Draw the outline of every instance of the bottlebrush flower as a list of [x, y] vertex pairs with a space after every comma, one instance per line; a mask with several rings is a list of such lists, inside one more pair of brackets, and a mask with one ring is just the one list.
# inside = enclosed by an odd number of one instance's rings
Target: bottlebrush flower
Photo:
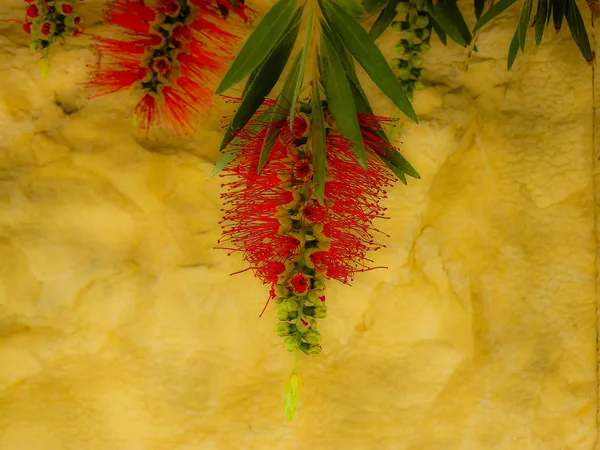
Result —
[[[87, 85], [93, 97], [135, 88], [140, 94], [140, 99], [132, 114], [137, 120], [139, 129], [147, 134], [152, 129], [161, 125], [174, 134], [189, 134], [194, 131], [189, 119], [209, 109], [216, 75], [223, 71], [231, 57], [230, 52], [232, 44], [236, 42], [236, 37], [222, 28], [223, 20], [219, 13], [220, 0], [217, 4], [206, 0], [113, 0], [104, 11], [105, 21], [116, 28], [117, 37], [95, 36], [94, 50], [98, 58]], [[246, 18], [246, 7], [240, 3], [235, 10], [229, 2], [223, 0], [239, 17]]]
[[32, 37], [31, 43], [29, 44], [32, 49], [40, 51], [49, 49], [52, 44], [57, 41], [63, 41], [66, 36], [76, 36], [82, 33], [80, 18], [76, 13], [76, 0], [24, 0], [27, 5], [25, 13], [25, 21], [13, 20], [22, 24], [23, 31]]
[[[380, 125], [390, 119], [362, 114], [358, 116], [366, 149], [368, 169], [362, 169], [351, 152], [351, 143], [339, 135], [334, 127], [327, 129], [327, 178], [323, 205], [318, 203], [313, 192], [311, 155], [306, 146], [309, 126], [306, 117], [298, 111], [292, 132], [289, 127], [289, 118], [275, 123], [261, 123], [260, 117], [272, 102], [267, 102], [254, 116], [247, 126], [238, 133], [229, 151], [238, 152], [236, 157], [220, 174], [227, 180], [223, 185], [224, 216], [222, 221], [223, 237], [218, 243], [231, 252], [239, 252], [255, 274], [263, 283], [271, 285], [271, 297], [279, 306], [277, 334], [286, 338], [285, 345], [289, 351], [299, 349], [307, 354], [316, 355], [322, 350], [315, 320], [326, 316], [324, 288], [326, 279], [334, 279], [349, 285], [355, 273], [373, 269], [366, 254], [383, 246], [375, 243], [372, 235], [378, 232], [373, 220], [384, 217], [385, 209], [379, 204], [395, 179], [378, 157], [377, 153], [387, 156], [396, 149], [376, 134]], [[258, 176], [257, 169], [261, 152], [269, 126], [281, 130], [267, 163]]]

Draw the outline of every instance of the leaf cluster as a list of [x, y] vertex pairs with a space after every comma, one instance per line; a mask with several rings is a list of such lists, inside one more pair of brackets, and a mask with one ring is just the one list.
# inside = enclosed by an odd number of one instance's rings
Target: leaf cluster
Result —
[[[442, 43], [446, 44], [447, 36], [461, 46], [468, 46], [481, 28], [513, 6], [518, 0], [474, 0], [474, 10], [477, 21], [474, 27], [470, 32], [456, 0], [388, 0], [382, 9], [370, 32], [373, 36], [377, 37], [391, 24], [395, 17], [398, 5], [405, 1], [413, 4], [417, 9], [428, 13], [434, 29], [438, 35]], [[534, 28], [535, 39], [536, 45], [540, 45], [545, 29], [552, 22], [557, 34], [566, 20], [572, 36], [586, 61], [591, 62], [594, 56], [580, 11], [575, 0], [536, 0], [533, 21], [531, 18], [534, 7], [534, 0], [525, 0], [521, 10], [520, 19], [509, 48], [508, 59], [508, 70], [513, 65], [519, 50], [524, 51], [528, 28]], [[593, 14], [598, 15], [596, 3], [590, 0], [589, 4]], [[365, 0], [372, 3], [376, 0]]]
[[[368, 166], [361, 129], [358, 120], [358, 114], [374, 114], [355, 71], [354, 61], [358, 62], [377, 86], [407, 117], [416, 122], [417, 117], [403, 89], [371, 35], [358, 22], [365, 12], [362, 6], [355, 0], [319, 0], [302, 3], [298, 0], [279, 0], [265, 15], [243, 46], [219, 85], [216, 94], [223, 93], [248, 76], [239, 107], [227, 129], [221, 147], [223, 154], [213, 172], [214, 175], [236, 156], [236, 146], [228, 146], [242, 128], [246, 126], [277, 83], [291, 58], [292, 62], [277, 102], [266, 111], [259, 122], [272, 124], [289, 118], [292, 129], [307, 64], [311, 63], [314, 77], [308, 84], [312, 86], [310, 97], [310, 134], [307, 141], [313, 160], [315, 192], [319, 201], [323, 201], [326, 167], [326, 124], [325, 111], [331, 114], [341, 135], [352, 142], [352, 148], [357, 161], [364, 169]], [[418, 173], [398, 152], [377, 155], [406, 184], [406, 175], [418, 177]], [[278, 129], [269, 128], [263, 144], [258, 171], [267, 163], [270, 152], [277, 139]], [[303, 18], [306, 18], [306, 32], [301, 50], [292, 58], [293, 49], [298, 39]], [[384, 131], [379, 128], [374, 132], [382, 139], [388, 141]]]

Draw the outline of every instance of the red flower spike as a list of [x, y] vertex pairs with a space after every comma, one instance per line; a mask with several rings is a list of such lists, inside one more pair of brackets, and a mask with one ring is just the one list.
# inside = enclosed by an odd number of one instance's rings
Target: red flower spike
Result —
[[[394, 177], [376, 156], [376, 152], [392, 152], [394, 148], [375, 139], [375, 130], [388, 119], [371, 116], [359, 116], [366, 148], [369, 168], [365, 170], [358, 165], [351, 151], [351, 144], [338, 134], [330, 133], [327, 138], [327, 167], [330, 178], [325, 187], [325, 206], [319, 205], [312, 196], [310, 180], [312, 176], [310, 157], [303, 148], [295, 146], [294, 142], [305, 134], [308, 125], [300, 113], [296, 117], [297, 122], [292, 133], [286, 119], [280, 123], [258, 123], [258, 117], [274, 102], [270, 101], [261, 107], [249, 124], [237, 134], [239, 155], [223, 172], [222, 176], [232, 180], [223, 185], [227, 190], [223, 195], [225, 211], [223, 222], [224, 238], [232, 243], [230, 250], [241, 252], [259, 278], [266, 283], [280, 282], [282, 274], [271, 272], [271, 261], [289, 265], [297, 261], [302, 251], [298, 243], [292, 241], [283, 224], [290, 220], [302, 218], [305, 227], [313, 230], [311, 236], [317, 236], [313, 225], [322, 223], [321, 240], [330, 242], [328, 248], [311, 252], [307, 257], [312, 267], [323, 276], [347, 283], [351, 281], [355, 273], [370, 270], [367, 253], [382, 247], [375, 244], [371, 235], [378, 231], [372, 224], [375, 219], [384, 217], [385, 209], [378, 204], [385, 196], [385, 189], [393, 183]], [[269, 161], [259, 176], [255, 173], [268, 125], [281, 129], [280, 137], [273, 148]], [[305, 275], [300, 271], [288, 282], [296, 293], [304, 293], [307, 288]], [[307, 189], [309, 199], [294, 209], [290, 206], [294, 201], [294, 190]], [[281, 218], [281, 211], [286, 211], [289, 219]]]
[[31, 22], [27, 22], [23, 23], [23, 29], [27, 34], [31, 34], [31, 29], [32, 25]]
[[[217, 5], [207, 0], [113, 0], [108, 6], [104, 14], [107, 23], [114, 26], [118, 33], [116, 38], [97, 36], [94, 49], [100, 62], [94, 67], [87, 85], [93, 97], [128, 89], [140, 90], [142, 99], [136, 108], [136, 117], [143, 113], [144, 120], [138, 122], [139, 130], [147, 132], [160, 128], [177, 135], [190, 135], [194, 130], [191, 120], [210, 109], [215, 81], [225, 69], [231, 55], [232, 46], [237, 40], [236, 36], [223, 29], [224, 21], [218, 13]], [[154, 100], [150, 108], [150, 97]]]
[[65, 15], [69, 15], [70, 14], [73, 12], [73, 8], [72, 6], [67, 4], [63, 4], [61, 8], [61, 10]]

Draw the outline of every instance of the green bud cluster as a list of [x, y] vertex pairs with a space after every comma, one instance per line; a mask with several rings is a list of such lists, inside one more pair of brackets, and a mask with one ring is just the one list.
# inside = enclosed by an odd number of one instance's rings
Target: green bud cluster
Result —
[[[280, 207], [277, 216], [280, 226], [279, 233], [294, 237], [299, 243], [299, 249], [293, 260], [288, 262], [285, 271], [279, 275], [277, 284], [274, 291], [275, 297], [274, 301], [279, 305], [277, 315], [279, 322], [275, 328], [275, 333], [284, 339], [286, 349], [291, 352], [299, 350], [308, 355], [315, 356], [321, 352], [321, 335], [317, 328], [317, 319], [324, 319], [327, 315], [324, 292], [326, 278], [315, 269], [310, 257], [313, 253], [329, 251], [329, 240], [322, 234], [322, 225], [312, 223], [308, 217], [303, 216], [303, 210], [311, 200], [306, 184], [301, 180], [290, 179], [283, 187], [293, 192], [293, 201]], [[297, 146], [298, 158], [310, 160], [308, 154], [304, 153], [302, 146]]]
[[410, 100], [412, 100], [414, 91], [425, 89], [421, 79], [423, 75], [423, 54], [430, 49], [430, 38], [432, 30], [432, 24], [428, 13], [419, 8], [414, 0], [401, 0], [397, 7], [398, 15], [397, 20], [392, 23], [392, 28], [400, 32], [401, 38], [400, 42], [395, 46], [396, 51], [401, 57], [392, 59], [392, 64], [403, 88]]

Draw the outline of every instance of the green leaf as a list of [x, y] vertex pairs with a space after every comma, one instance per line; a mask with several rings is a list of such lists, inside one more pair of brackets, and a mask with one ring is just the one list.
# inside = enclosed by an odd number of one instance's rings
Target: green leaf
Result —
[[239, 152], [239, 148], [234, 150], [230, 150], [223, 153], [220, 158], [215, 165], [215, 166], [209, 176], [210, 179], [217, 174], [234, 159], [235, 159]]
[[484, 9], [485, 8], [486, 0], [474, 0], [474, 7], [476, 18], [479, 20]]
[[256, 27], [240, 51], [227, 72], [221, 81], [216, 91], [216, 95], [225, 92], [243, 79], [257, 67], [261, 64], [279, 42], [284, 34], [289, 30], [289, 26], [296, 14], [298, 4], [298, 0], [279, 0], [267, 13]]
[[433, 30], [435, 31], [439, 38], [441, 42], [446, 46], [447, 42], [446, 34], [437, 22], [432, 16], [430, 16], [430, 20], [432, 25]]
[[262, 104], [278, 80], [289, 58], [299, 31], [299, 14], [297, 14], [295, 22], [287, 31], [283, 38], [261, 66], [255, 76], [249, 81], [250, 85], [246, 87], [244, 96], [234, 116], [227, 129], [220, 148], [221, 151], [231, 140], [235, 134], [245, 126], [257, 110]]
[[334, 32], [338, 34], [348, 49], [375, 83], [394, 104], [406, 115], [415, 122], [418, 122], [415, 111], [382, 53], [369, 35], [354, 18], [329, 0], [321, 0], [322, 10], [328, 23]]
[[518, 0], [500, 0], [491, 7], [480, 17], [472, 31], [474, 33], [497, 16], [505, 11]]
[[310, 137], [312, 160], [312, 164], [314, 172], [315, 196], [320, 204], [324, 206], [324, 197], [326, 166], [326, 135], [323, 110], [322, 104], [317, 84], [316, 82], [313, 87], [313, 91], [311, 119], [311, 133]]
[[548, 8], [546, 21], [546, 25], [548, 25], [549, 24], [551, 19], [552, 19], [553, 13], [553, 0], [548, 0]]
[[365, 11], [362, 5], [356, 0], [332, 0], [344, 10], [354, 17], [359, 18], [365, 14]]
[[518, 32], [519, 30], [517, 28], [514, 35], [510, 45], [509, 50], [507, 65], [508, 70], [510, 70], [516, 58], [519, 48], [519, 41]]
[[535, 37], [536, 45], [539, 46], [542, 40], [544, 30], [548, 11], [548, 0], [538, 0], [536, 16], [535, 25]]
[[[341, 61], [350, 82], [349, 84], [351, 89], [357, 114], [363, 114], [374, 115], [373, 111], [362, 88], [358, 79], [350, 56], [337, 35], [325, 24], [323, 30], [327, 38], [333, 45]], [[393, 161], [406, 169], [408, 174], [416, 178], [420, 178], [418, 173], [400, 154], [400, 158], [393, 158], [393, 155], [383, 155], [379, 152], [375, 152], [380, 159], [393, 171], [405, 185], [406, 181], [403, 170], [394, 166]], [[385, 141], [387, 144], [391, 145], [390, 141], [380, 125], [375, 131], [378, 137]]]
[[273, 128], [273, 123], [281, 122], [285, 120], [286, 114], [289, 110], [289, 99], [293, 94], [296, 76], [300, 66], [302, 53], [298, 53], [289, 71], [281, 93], [278, 95], [276, 104], [269, 108], [271, 110], [266, 118], [266, 122], [269, 123], [266, 135], [261, 151], [257, 172], [259, 175], [266, 164], [273, 148], [282, 129], [281, 127]]
[[582, 17], [575, 1], [576, 0], [567, 0], [565, 15], [570, 30], [574, 40], [587, 62], [593, 60], [593, 54], [591, 49], [589, 40]]
[[565, 13], [567, 0], [553, 0], [553, 16], [554, 26], [557, 33], [560, 31]]
[[289, 99], [290, 103], [290, 130], [293, 130], [293, 126], [295, 115], [295, 110], [296, 104], [303, 82], [305, 68], [310, 48], [311, 43], [313, 16], [312, 7], [312, 3], [308, 1], [308, 21], [304, 45], [301, 55], [300, 65], [297, 72], [293, 93], [291, 98]]
[[385, 0], [364, 0], [361, 5], [367, 14], [371, 14], [373, 12], [386, 4]]
[[397, 15], [396, 7], [400, 0], [389, 0], [387, 4], [383, 9], [370, 30], [369, 33], [372, 39], [375, 40], [389, 27], [394, 20]]
[[526, 0], [522, 10], [518, 27], [518, 32], [520, 48], [524, 52], [525, 47], [527, 30], [529, 26], [529, 22], [531, 14], [532, 4], [532, 0]]
[[403, 171], [400, 169], [394, 166], [389, 162], [382, 158], [381, 157], [382, 160], [386, 165], [398, 178], [403, 184], [407, 185], [407, 180], [405, 175]]
[[328, 107], [334, 118], [337, 127], [341, 135], [353, 143], [352, 151], [363, 169], [368, 169], [363, 139], [357, 116], [356, 107], [353, 100], [352, 93], [343, 65], [334, 48], [325, 35], [321, 41], [321, 75], [328, 103]]
[[[393, 172], [404, 184], [407, 184], [405, 173], [415, 178], [420, 178], [420, 176], [413, 166], [398, 152], [393, 152], [390, 154], [384, 155], [379, 152], [375, 151], [377, 155]], [[373, 115], [373, 111], [364, 93], [360, 90], [355, 85], [351, 84], [352, 93], [356, 107], [357, 113], [362, 114]], [[389, 145], [391, 144], [386, 134], [380, 125], [376, 127], [375, 134]]]
[[438, 0], [437, 3], [433, 3], [433, 8], [429, 8], [429, 11], [443, 31], [457, 43], [462, 46], [467, 46], [471, 40], [471, 34], [467, 25], [459, 9], [458, 8], [456, 0]]

